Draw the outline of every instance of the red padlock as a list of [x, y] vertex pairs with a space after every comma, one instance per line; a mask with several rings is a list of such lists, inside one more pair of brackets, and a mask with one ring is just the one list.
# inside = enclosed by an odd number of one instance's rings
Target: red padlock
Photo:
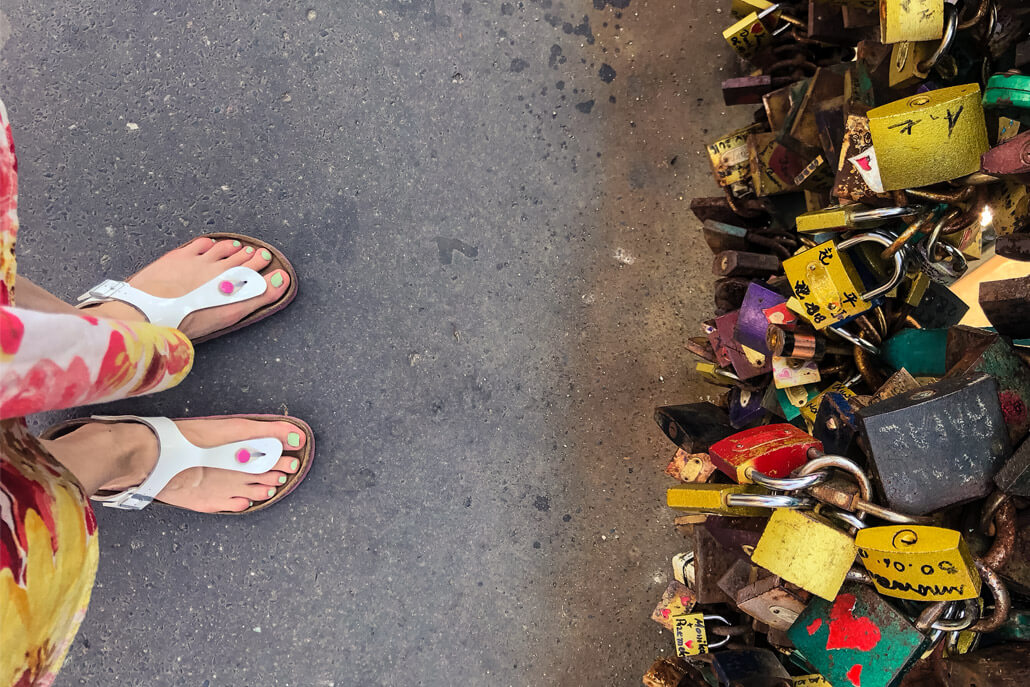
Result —
[[741, 484], [749, 484], [754, 482], [747, 473], [752, 469], [767, 476], [778, 478], [786, 477], [794, 470], [808, 461], [808, 451], [814, 447], [821, 453], [823, 449], [822, 443], [791, 424], [783, 423], [755, 427], [732, 435], [712, 445], [708, 451], [712, 461], [718, 469]]

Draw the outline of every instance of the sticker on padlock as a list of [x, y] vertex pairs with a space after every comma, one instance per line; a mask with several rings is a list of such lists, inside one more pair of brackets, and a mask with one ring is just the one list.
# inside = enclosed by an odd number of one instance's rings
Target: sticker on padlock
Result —
[[672, 620], [675, 643], [677, 656], [683, 657], [699, 655], [708, 652], [707, 634], [704, 623], [704, 616], [701, 612], [674, 616]]
[[980, 90], [978, 84], [967, 84], [922, 93], [875, 108], [868, 112], [869, 128], [884, 189], [888, 191], [926, 186], [968, 175], [980, 169], [980, 156], [989, 149], [986, 125], [980, 98]]
[[808, 461], [808, 452], [813, 449], [822, 452], [822, 444], [809, 435], [790, 424], [774, 424], [757, 427], [740, 432], [712, 445], [709, 451], [713, 464], [722, 472], [742, 484], [752, 483], [751, 470], [757, 471], [763, 475], [776, 478], [788, 476], [792, 471]]
[[683, 615], [691, 612], [696, 602], [696, 598], [693, 592], [684, 585], [676, 581], [672, 581], [668, 585], [650, 618], [666, 629], [673, 630], [672, 617]]
[[858, 551], [854, 541], [848, 534], [836, 528], [826, 518], [812, 513], [787, 509], [777, 509], [773, 513], [752, 556], [754, 563], [816, 595], [826, 599], [834, 599], [854, 561]]
[[716, 469], [707, 453], [689, 453], [682, 449], [678, 449], [674, 457], [665, 469], [665, 473], [684, 483], [706, 482]]
[[907, 618], [889, 604], [871, 587], [849, 582], [842, 587], [839, 594], [831, 600], [813, 599], [787, 632], [789, 638], [812, 666], [832, 685], [860, 685], [864, 687], [891, 687], [896, 684], [907, 669], [920, 655], [928, 641]]
[[729, 187], [737, 183], [748, 182], [750, 178], [750, 169], [748, 159], [748, 148], [747, 139], [749, 134], [754, 133], [761, 129], [758, 125], [753, 124], [730, 133], [715, 141], [707, 146], [711, 168], [716, 181], [720, 186]]
[[761, 11], [750, 13], [723, 31], [723, 37], [741, 58], [750, 59], [763, 48], [771, 43], [774, 33], [771, 27], [775, 21], [774, 14], [778, 5], [773, 5]]
[[875, 198], [883, 191], [870, 133], [868, 116], [857, 114], [849, 114], [846, 120], [845, 133], [832, 194], [843, 202], [861, 202]]
[[774, 385], [778, 389], [801, 386], [821, 382], [821, 377], [818, 364], [815, 360], [806, 360], [799, 358], [772, 356], [772, 368]]
[[802, 407], [800, 409], [800, 414], [809, 422], [814, 423], [824, 396], [830, 393], [836, 393], [848, 398], [853, 397], [856, 393], [848, 387], [845, 382], [839, 381], [828, 386], [817, 394]]
[[800, 187], [794, 183], [794, 179], [800, 174], [807, 164], [797, 153], [791, 150], [778, 140], [775, 133], [759, 133], [748, 136], [748, 145], [750, 172], [756, 196], [762, 197], [799, 191]]
[[762, 310], [769, 324], [776, 325], [784, 329], [789, 329], [794, 327], [797, 323], [797, 315], [788, 308], [786, 303], [781, 304]]
[[976, 598], [980, 595], [981, 579], [975, 568], [968, 546], [960, 532], [939, 527], [910, 525], [892, 525], [862, 529], [856, 534], [856, 543], [859, 548], [859, 558], [872, 577], [876, 589], [882, 594], [893, 597], [921, 601], [946, 601]]
[[944, 0], [881, 0], [879, 5], [881, 33], [880, 42], [886, 44], [896, 43], [902, 41], [927, 41], [941, 38], [944, 30]]

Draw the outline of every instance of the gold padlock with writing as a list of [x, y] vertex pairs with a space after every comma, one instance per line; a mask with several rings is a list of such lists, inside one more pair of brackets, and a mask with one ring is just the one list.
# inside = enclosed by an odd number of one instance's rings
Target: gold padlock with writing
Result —
[[827, 241], [783, 261], [783, 269], [796, 297], [804, 310], [802, 314], [817, 329], [822, 329], [849, 316], [863, 312], [871, 308], [871, 304], [862, 298], [863, 288], [858, 274], [848, 256], [839, 252], [833, 241]]
[[941, 38], [944, 28], [944, 0], [880, 0], [880, 43], [889, 44], [905, 41], [927, 41]]
[[981, 580], [961, 532], [940, 527], [909, 525], [890, 525], [860, 530], [856, 537], [860, 560], [871, 575], [877, 591], [887, 596], [920, 601], [946, 601], [976, 598], [980, 594]]
[[967, 84], [932, 91], [889, 103], [868, 111], [869, 128], [883, 190], [888, 191], [920, 187], [951, 180], [980, 170], [980, 156], [989, 148], [985, 118], [980, 99], [980, 87], [976, 84]]

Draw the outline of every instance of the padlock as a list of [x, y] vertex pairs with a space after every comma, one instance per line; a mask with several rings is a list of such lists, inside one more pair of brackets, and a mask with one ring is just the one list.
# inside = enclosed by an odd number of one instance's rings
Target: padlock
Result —
[[753, 483], [751, 472], [755, 471], [770, 477], [785, 477], [808, 460], [808, 453], [812, 448], [822, 452], [822, 444], [809, 435], [790, 424], [771, 424], [748, 429], [730, 436], [712, 445], [708, 451], [716, 468], [741, 484]]
[[793, 358], [773, 356], [771, 360], [774, 385], [778, 389], [794, 387], [817, 383], [821, 381], [821, 375], [818, 365], [815, 361]]
[[951, 48], [958, 32], [958, 15], [951, 6], [946, 6], [943, 33], [939, 40], [903, 41], [895, 43], [892, 48], [888, 81], [891, 89], [900, 89], [911, 87], [926, 79], [934, 67], [938, 65]]
[[871, 458], [870, 466], [876, 476], [888, 507], [899, 512], [914, 515], [924, 515], [940, 509], [985, 497], [992, 488], [992, 478], [1011, 452], [1008, 434], [998, 399], [998, 385], [988, 374], [978, 374], [946, 379], [865, 407], [857, 412], [867, 440]]
[[749, 559], [744, 559], [738, 558], [734, 563], [723, 575], [717, 582], [718, 587], [731, 599], [735, 599], [738, 592], [742, 589], [754, 583], [758, 578], [760, 569], [755, 566], [751, 565]]
[[723, 31], [723, 37], [740, 57], [744, 59], [750, 59], [765, 47], [770, 44], [774, 36], [774, 30], [771, 28], [775, 19], [773, 15], [779, 5], [773, 5], [763, 10], [752, 12]]
[[981, 156], [981, 169], [984, 173], [996, 176], [1007, 176], [1025, 184], [1030, 182], [1030, 131], [1025, 132], [990, 149]]
[[771, 650], [759, 648], [747, 648], [721, 651], [712, 654], [712, 665], [716, 673], [720, 685], [735, 687], [791, 687], [792, 681], [789, 674]]
[[751, 246], [748, 237], [752, 231], [744, 227], [711, 219], [705, 219], [702, 225], [702, 234], [706, 243], [714, 254], [729, 250], [747, 251]]
[[1025, 440], [1018, 447], [994, 477], [994, 482], [1001, 491], [1007, 494], [1024, 498], [1030, 498], [1030, 441]]
[[741, 381], [739, 376], [727, 370], [720, 368], [713, 363], [705, 362], [699, 362], [695, 364], [695, 370], [707, 381], [716, 385], [732, 388]]
[[725, 645], [730, 639], [729, 635], [714, 643], [709, 642], [705, 622], [716, 620], [728, 626], [731, 624], [723, 616], [698, 613], [691, 613], [673, 617], [673, 630], [677, 656], [682, 657], [696, 656], [708, 653], [710, 649]]
[[912, 309], [911, 314], [922, 326], [932, 328], [947, 328], [960, 322], [969, 310], [969, 306], [948, 288], [935, 282], [930, 282], [927, 286], [925, 293], [916, 306]]
[[995, 254], [1009, 259], [1023, 262], [1030, 261], [1030, 234], [1021, 234], [1023, 233], [997, 237], [995, 244]]
[[702, 525], [717, 542], [722, 547], [740, 559], [747, 560], [750, 565], [750, 557], [761, 536], [765, 526], [765, 521], [749, 517], [731, 517], [709, 516]]
[[735, 553], [721, 546], [713, 537], [705, 527], [695, 527], [693, 539], [693, 559], [695, 574], [693, 589], [699, 604], [729, 603], [733, 601], [718, 587], [718, 582], [722, 577], [738, 559]]
[[[743, 345], [767, 355], [769, 351], [766, 340], [766, 333], [769, 323], [764, 311], [768, 308], [783, 304], [787, 301], [780, 294], [757, 283], [752, 283], [748, 288], [740, 308], [736, 326], [735, 339]], [[779, 261], [777, 261], [777, 271], [779, 271]]]
[[958, 326], [948, 330], [946, 356], [948, 363], [947, 376], [951, 377], [973, 373], [987, 373], [996, 379], [999, 390], [999, 401], [1012, 445], [1016, 446], [1025, 438], [1030, 430], [1030, 369], [1009, 343], [997, 334], [974, 328]]
[[809, 663], [832, 685], [860, 685], [864, 687], [890, 687], [896, 685], [907, 669], [922, 653], [928, 641], [905, 616], [889, 604], [869, 586], [848, 582], [841, 589], [839, 594], [832, 600], [813, 599], [786, 634]]
[[748, 135], [748, 148], [750, 171], [756, 196], [762, 197], [799, 191], [800, 187], [794, 183], [795, 178], [804, 170], [808, 162], [797, 153], [791, 150], [778, 140], [776, 133], [760, 133]]
[[657, 407], [654, 412], [654, 419], [671, 441], [682, 449], [691, 453], [706, 452], [710, 445], [736, 432], [730, 424], [726, 411], [710, 403], [702, 402], [688, 404]]
[[995, 74], [988, 79], [983, 97], [983, 108], [996, 116], [1003, 116], [1018, 120], [1025, 124], [1030, 125], [1030, 76], [1011, 72], [1009, 73]]
[[1027, 668], [1030, 663], [1030, 644], [1022, 643], [1005, 643], [963, 654], [940, 659], [935, 666], [940, 687], [979, 687], [980, 685], [992, 687], [1024, 687], [1030, 674]]
[[774, 255], [742, 251], [735, 251], [727, 250], [714, 255], [712, 270], [714, 275], [722, 277], [753, 276], [767, 277], [780, 272], [780, 259]]
[[887, 191], [925, 186], [964, 176], [980, 170], [980, 157], [988, 148], [987, 133], [978, 84], [967, 84], [922, 93], [875, 108], [868, 111], [869, 128], [883, 190]]
[[754, 392], [736, 386], [729, 391], [728, 398], [730, 424], [737, 429], [742, 429], [763, 420], [768, 413], [762, 404], [762, 393]]
[[814, 394], [810, 400], [798, 410], [800, 414], [808, 423], [814, 423], [823, 399], [827, 394], [834, 393], [840, 394], [848, 398], [855, 396], [854, 392], [850, 389], [844, 381], [839, 381], [833, 383]]
[[822, 394], [812, 429], [812, 436], [821, 441], [827, 453], [837, 455], [848, 455], [854, 446], [859, 432], [856, 412], [859, 405], [855, 402], [854, 397], [838, 392], [830, 392]]
[[903, 41], [927, 41], [941, 38], [944, 28], [944, 0], [880, 0], [880, 41], [886, 45]]
[[693, 560], [694, 556], [693, 551], [679, 553], [672, 558], [673, 576], [676, 581], [692, 590], [695, 582], [695, 568]]
[[702, 666], [690, 665], [680, 657], [663, 657], [656, 660], [642, 677], [643, 687], [709, 687], [702, 670]]
[[1030, 276], [980, 283], [978, 302], [988, 320], [998, 333], [1013, 338], [1030, 338]]
[[707, 453], [689, 453], [682, 449], [678, 449], [675, 455], [666, 468], [665, 473], [684, 483], [699, 482], [706, 482], [716, 469]]
[[946, 364], [946, 351], [948, 331], [944, 329], [923, 329], [905, 329], [885, 341], [880, 348], [881, 352], [881, 360], [894, 370], [904, 369], [918, 377], [941, 377], [948, 371]]
[[824, 242], [785, 261], [783, 267], [794, 294], [804, 307], [806, 317], [818, 331], [852, 316], [864, 312], [872, 307], [871, 301], [896, 287], [904, 276], [904, 256], [897, 252], [892, 258], [894, 273], [890, 280], [866, 292], [850, 258], [843, 251], [848, 248], [864, 242], [875, 242], [887, 246], [892, 242], [886, 235], [870, 232], [852, 237], [835, 245], [833, 241]]
[[880, 593], [888, 596], [919, 601], [948, 601], [975, 598], [980, 595], [981, 579], [975, 568], [967, 543], [960, 532], [938, 527], [911, 525], [892, 525], [861, 529], [856, 536], [856, 543], [859, 548], [859, 558], [872, 577], [874, 585]]
[[760, 125], [753, 124], [734, 131], [720, 138], [707, 146], [711, 168], [716, 181], [720, 186], [730, 188], [737, 184], [750, 185], [750, 168], [748, 162], [747, 136], [760, 130]]
[[725, 105], [753, 104], [762, 103], [762, 97], [769, 92], [782, 87], [792, 82], [789, 77], [776, 77], [769, 75], [753, 75], [722, 80], [721, 89]]
[[793, 683], [792, 687], [833, 687], [830, 683], [825, 680], [820, 674], [810, 674], [793, 677]]
[[985, 232], [992, 232], [998, 236], [1005, 236], [1024, 229], [1030, 225], [1030, 186], [1013, 180], [1003, 179], [1000, 183], [992, 184], [987, 187], [987, 196], [981, 218], [981, 223]]
[[918, 214], [921, 210], [918, 206], [875, 208], [856, 203], [856, 204], [828, 207], [818, 211], [805, 213], [797, 217], [797, 231], [807, 233], [818, 233], [826, 231], [846, 231], [878, 225], [890, 220]]
[[813, 513], [796, 510], [777, 509], [773, 513], [752, 556], [754, 563], [816, 595], [826, 599], [834, 599], [857, 556], [857, 547], [849, 535], [833, 526], [827, 519]]
[[715, 320], [707, 320], [702, 323], [703, 330], [712, 348], [715, 359], [715, 363], [722, 367], [731, 367], [730, 358], [717, 326]]
[[658, 604], [651, 615], [651, 619], [670, 631], [673, 630], [672, 617], [690, 613], [696, 604], [696, 598], [692, 590], [677, 581], [672, 581], [667, 586]]
[[739, 610], [772, 628], [787, 631], [804, 609], [811, 597], [805, 590], [798, 589], [776, 576], [767, 576], [739, 590], [734, 599]]
[[716, 318], [715, 321], [721, 343], [725, 348], [734, 372], [744, 381], [761, 375], [771, 371], [771, 355], [750, 348], [738, 342], [735, 338], [739, 313], [739, 309]]
[[768, 489], [752, 484], [735, 485], [704, 483], [695, 483], [670, 487], [667, 491], [667, 506], [688, 512], [751, 517], [763, 517], [769, 515], [769, 509], [784, 503], [800, 503], [804, 501], [797, 497], [773, 496]]
[[782, 417], [789, 422], [793, 422], [802, 415], [802, 410], [820, 394], [820, 390], [817, 385], [809, 385], [801, 387], [791, 387], [783, 389], [776, 389], [774, 385], [770, 385], [767, 390], [773, 393], [773, 397], [776, 401]]

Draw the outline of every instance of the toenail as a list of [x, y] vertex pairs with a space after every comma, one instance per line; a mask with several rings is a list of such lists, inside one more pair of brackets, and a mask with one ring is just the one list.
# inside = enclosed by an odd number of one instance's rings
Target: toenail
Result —
[[213, 238], [214, 237], [209, 237], [212, 241], [213, 243], [217, 243], [217, 239]]
[[235, 247], [239, 247], [242, 245], [240, 241], [236, 240], [235, 239], [232, 243], [232, 246]]
[[288, 445], [295, 448], [300, 446], [300, 435], [294, 432], [290, 432], [287, 436], [287, 441]]
[[281, 287], [284, 281], [282, 274], [277, 273], [272, 275], [270, 282], [273, 287], [277, 288]]
[[251, 453], [248, 449], [242, 448], [235, 453], [236, 460], [240, 463], [246, 463], [252, 458]]
[[266, 260], [271, 261], [272, 257], [271, 253], [267, 250], [263, 249], [261, 252], [261, 257]]
[[273, 497], [276, 493], [276, 489], [274, 488], [270, 488], [267, 493], [268, 498], [269, 497]]
[[253, 506], [254, 505], [253, 501], [248, 501], [248, 508]]
[[244, 251], [248, 254], [252, 254], [255, 252], [255, 248], [250, 246], [247, 246]]
[[299, 464], [299, 459], [295, 459], [291, 462], [290, 467], [291, 470], [295, 470], [298, 468]]
[[278, 483], [281, 484], [285, 484], [287, 480], [287, 476], [280, 476], [278, 479]]

